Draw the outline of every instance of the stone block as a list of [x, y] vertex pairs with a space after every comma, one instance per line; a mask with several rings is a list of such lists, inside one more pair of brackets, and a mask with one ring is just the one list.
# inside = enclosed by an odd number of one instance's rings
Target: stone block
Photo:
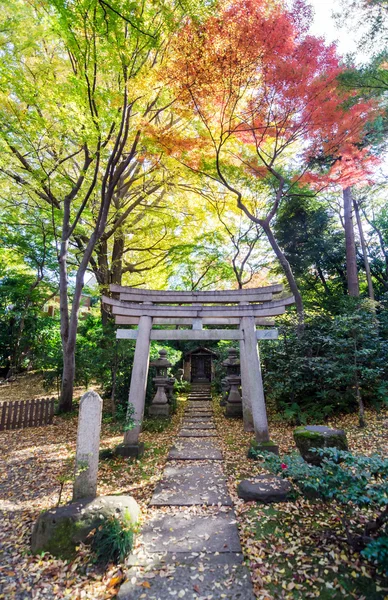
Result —
[[31, 540], [31, 547], [32, 553], [49, 552], [54, 556], [69, 560], [74, 557], [76, 553], [75, 547], [81, 542], [85, 542], [91, 531], [97, 527], [106, 519], [112, 517], [118, 517], [126, 522], [135, 525], [139, 520], [140, 510], [138, 505], [132, 496], [104, 496], [96, 498], [88, 498], [49, 510], [40, 514], [33, 529]]
[[325, 448], [334, 447], [340, 450], [348, 450], [348, 445], [345, 432], [342, 430], [334, 429], [324, 426], [303, 426], [294, 430], [294, 439], [297, 447], [303, 459], [307, 462], [316, 466], [318, 466], [322, 463], [322, 459], [317, 453], [310, 451], [314, 448]]
[[242, 418], [243, 414], [242, 403], [231, 403], [227, 402], [226, 405], [225, 417], [228, 418]]
[[168, 404], [154, 404], [148, 407], [148, 414], [151, 416], [155, 416], [168, 417], [170, 413], [170, 405]]
[[114, 453], [119, 456], [130, 458], [140, 458], [144, 453], [144, 443], [140, 442], [137, 444], [126, 444], [122, 443], [116, 447]]
[[245, 480], [241, 481], [237, 488], [237, 492], [239, 497], [246, 501], [255, 501], [267, 504], [288, 501], [292, 488], [290, 483], [280, 477], [272, 475], [261, 475], [252, 480]]

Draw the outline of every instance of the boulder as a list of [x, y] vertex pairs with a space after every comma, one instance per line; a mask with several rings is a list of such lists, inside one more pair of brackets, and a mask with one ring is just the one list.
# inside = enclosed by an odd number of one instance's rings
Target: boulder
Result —
[[103, 496], [95, 498], [87, 498], [46, 511], [39, 516], [33, 529], [31, 541], [31, 549], [33, 554], [39, 553], [43, 551], [50, 553], [54, 556], [66, 559], [72, 559], [76, 552], [75, 548], [80, 542], [84, 542], [92, 530], [96, 528], [107, 518], [116, 517], [129, 524], [135, 525], [138, 521], [140, 512], [137, 502], [130, 496]]
[[303, 459], [309, 463], [318, 466], [322, 463], [322, 458], [317, 454], [311, 451], [314, 448], [325, 448], [334, 447], [340, 450], [348, 450], [348, 446], [345, 432], [343, 430], [333, 429], [323, 426], [302, 426], [294, 430], [294, 439], [297, 447]]
[[244, 480], [240, 482], [237, 489], [238, 497], [246, 501], [255, 501], [267, 504], [287, 501], [292, 490], [293, 489], [289, 481], [273, 475], [261, 475], [252, 480]]

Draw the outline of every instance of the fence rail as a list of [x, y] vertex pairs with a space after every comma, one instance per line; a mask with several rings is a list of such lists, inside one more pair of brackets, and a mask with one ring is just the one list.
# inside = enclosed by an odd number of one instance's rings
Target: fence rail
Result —
[[36, 427], [52, 423], [54, 414], [54, 404], [55, 398], [40, 398], [22, 401], [11, 401], [0, 404], [0, 431], [7, 430], [12, 430], [30, 427]]

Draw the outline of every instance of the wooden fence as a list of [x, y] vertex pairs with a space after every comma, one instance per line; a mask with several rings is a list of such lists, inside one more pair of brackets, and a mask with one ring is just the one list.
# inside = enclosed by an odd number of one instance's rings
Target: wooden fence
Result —
[[0, 404], [0, 431], [7, 430], [12, 430], [29, 427], [35, 427], [52, 423], [54, 414], [54, 404], [55, 398], [41, 398], [22, 401], [13, 401]]

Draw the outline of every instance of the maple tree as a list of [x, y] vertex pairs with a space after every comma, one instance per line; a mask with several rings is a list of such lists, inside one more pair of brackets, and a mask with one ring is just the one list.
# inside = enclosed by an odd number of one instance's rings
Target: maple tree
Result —
[[272, 223], [282, 203], [299, 192], [303, 186], [311, 185], [318, 189], [333, 184], [346, 188], [368, 176], [373, 161], [366, 148], [360, 148], [365, 121], [373, 115], [373, 104], [369, 100], [364, 102], [340, 86], [338, 79], [343, 70], [334, 46], [326, 46], [323, 41], [306, 34], [307, 9], [301, 1], [290, 11], [262, 0], [241, 1], [221, 6], [220, 13], [202, 22], [188, 21], [173, 41], [175, 55], [167, 73], [168, 81], [179, 93], [181, 115], [186, 118], [186, 127], [179, 126], [174, 134], [160, 130], [159, 137], [161, 142], [179, 161], [202, 176], [210, 177], [226, 188], [246, 215], [263, 229], [283, 269], [295, 298], [300, 321], [303, 322], [303, 302], [291, 268], [273, 233]]

